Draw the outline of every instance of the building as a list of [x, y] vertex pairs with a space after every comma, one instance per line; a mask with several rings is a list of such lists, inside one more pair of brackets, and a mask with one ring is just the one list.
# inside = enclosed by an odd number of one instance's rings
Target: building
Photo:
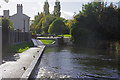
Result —
[[30, 17], [24, 14], [23, 13], [23, 8], [22, 4], [17, 4], [17, 13], [11, 16], [9, 14], [9, 10], [4, 10], [2, 18], [3, 17], [4, 18], [8, 18], [12, 21], [14, 25], [13, 26], [15, 30], [18, 30], [22, 32], [29, 32], [30, 30], [30, 26], [29, 21], [30, 23]]

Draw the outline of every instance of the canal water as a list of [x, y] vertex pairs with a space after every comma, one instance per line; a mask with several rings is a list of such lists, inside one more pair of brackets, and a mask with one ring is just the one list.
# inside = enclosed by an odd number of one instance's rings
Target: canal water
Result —
[[69, 47], [47, 47], [45, 51], [42, 58], [41, 62], [39, 66], [38, 75], [37, 73], [37, 78], [90, 78], [107, 79], [120, 79], [120, 68], [119, 63], [120, 57], [118, 57], [120, 54], [120, 53], [116, 52], [109, 51], [88, 49], [84, 49]]

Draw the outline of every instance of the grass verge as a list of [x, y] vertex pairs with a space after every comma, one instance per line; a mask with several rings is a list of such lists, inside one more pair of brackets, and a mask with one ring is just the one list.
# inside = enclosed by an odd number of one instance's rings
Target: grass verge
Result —
[[[66, 34], [62, 36], [66, 37], [70, 37], [72, 36], [68, 34]], [[58, 35], [60, 37], [63, 35]]]
[[29, 49], [29, 48], [34, 46], [33, 42], [32, 41], [30, 42], [25, 42], [20, 44], [14, 45], [10, 45], [9, 48], [9, 53], [21, 53]]
[[40, 40], [44, 45], [48, 45], [53, 43], [55, 41], [53, 40]]

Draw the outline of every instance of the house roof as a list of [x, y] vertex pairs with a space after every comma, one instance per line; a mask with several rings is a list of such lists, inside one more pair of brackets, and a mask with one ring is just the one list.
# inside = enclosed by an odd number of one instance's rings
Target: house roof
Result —
[[[22, 14], [23, 16], [29, 19], [31, 18], [25, 14]], [[19, 13], [17, 13], [11, 16], [11, 17], [15, 16]]]

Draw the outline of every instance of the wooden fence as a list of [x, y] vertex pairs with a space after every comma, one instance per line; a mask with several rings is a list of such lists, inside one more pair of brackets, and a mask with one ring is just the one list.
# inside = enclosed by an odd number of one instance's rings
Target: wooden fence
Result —
[[8, 28], [2, 28], [2, 54], [6, 54], [8, 51], [9, 45], [13, 44], [17, 44], [25, 42], [30, 42], [31, 41], [31, 37], [32, 37], [30, 32], [23, 32], [12, 30]]
[[18, 44], [24, 42], [30, 42], [31, 40], [31, 33], [29, 32], [25, 32], [15, 31], [10, 29], [8, 31], [10, 32], [8, 33], [9, 39], [9, 44]]

